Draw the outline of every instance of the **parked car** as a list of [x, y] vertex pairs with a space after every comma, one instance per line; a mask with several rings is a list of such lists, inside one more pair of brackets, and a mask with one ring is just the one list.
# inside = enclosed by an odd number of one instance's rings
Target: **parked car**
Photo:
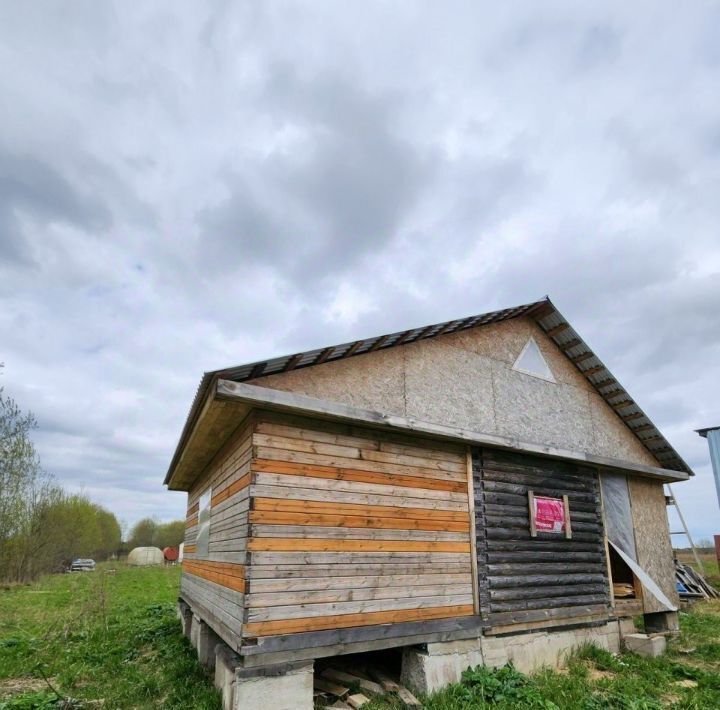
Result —
[[84, 572], [95, 571], [96, 564], [93, 559], [76, 559], [71, 563], [69, 571], [74, 572]]

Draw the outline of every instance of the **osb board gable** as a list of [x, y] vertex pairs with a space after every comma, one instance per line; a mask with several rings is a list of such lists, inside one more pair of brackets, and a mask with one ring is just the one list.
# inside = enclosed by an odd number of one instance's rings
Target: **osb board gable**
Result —
[[[468, 429], [484, 433], [515, 437], [526, 441], [656, 466], [657, 462], [532, 318], [518, 318], [338, 361], [255, 379], [250, 384], [290, 391], [370, 409]], [[530, 336], [534, 337], [555, 378], [554, 384], [511, 369]]]
[[[675, 585], [675, 573], [671, 540], [670, 538], [663, 483], [631, 476], [628, 479], [638, 562], [649, 574], [672, 603], [677, 606], [679, 601]], [[649, 613], [667, 611], [651, 594], [644, 594], [644, 612]]]
[[574, 386], [590, 391], [594, 391], [593, 387], [559, 349], [532, 318], [523, 317], [441, 336], [442, 341], [450, 345], [505, 363], [511, 368], [530, 337], [534, 337], [543, 356], [546, 360], [557, 382]]
[[588, 394], [595, 444], [595, 452], [621, 459], [651, 466], [661, 466], [658, 460], [646, 449], [605, 401], [595, 390]]
[[342, 402], [352, 406], [405, 416], [405, 392], [403, 348], [399, 347], [315, 366], [272, 375], [248, 381], [250, 384], [299, 393], [319, 398]]

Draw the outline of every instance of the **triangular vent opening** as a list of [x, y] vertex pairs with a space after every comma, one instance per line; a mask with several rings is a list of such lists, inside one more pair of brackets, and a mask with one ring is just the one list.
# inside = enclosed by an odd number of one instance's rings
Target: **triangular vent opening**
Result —
[[517, 371], [555, 383], [556, 381], [534, 338], [530, 337], [514, 364], [513, 369]]

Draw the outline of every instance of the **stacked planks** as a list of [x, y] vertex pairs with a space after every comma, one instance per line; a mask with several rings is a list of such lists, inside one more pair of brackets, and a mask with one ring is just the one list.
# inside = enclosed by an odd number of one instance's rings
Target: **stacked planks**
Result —
[[[606, 617], [610, 600], [598, 477], [597, 471], [589, 467], [533, 456], [489, 449], [478, 449], [473, 452], [473, 469], [480, 602], [482, 618], [498, 631], [520, 624], [545, 626], [571, 619], [577, 622]], [[528, 504], [528, 491], [537, 495], [559, 498], [568, 494], [573, 538], [567, 540], [564, 535], [538, 532], [537, 537], [531, 537]]]
[[466, 452], [463, 447], [382, 433], [365, 429], [278, 414], [262, 413], [257, 418], [254, 431], [249, 521], [246, 613], [243, 636], [258, 637], [400, 622], [448, 618], [473, 614]]

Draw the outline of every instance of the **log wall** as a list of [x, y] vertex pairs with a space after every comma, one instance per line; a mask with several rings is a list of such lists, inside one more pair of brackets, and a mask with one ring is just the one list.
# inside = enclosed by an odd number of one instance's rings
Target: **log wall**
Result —
[[413, 439], [315, 420], [265, 413], [258, 415], [252, 439], [254, 455], [251, 466], [247, 580], [243, 637], [260, 637], [404, 622], [433, 620], [473, 615], [470, 525], [465, 448], [459, 446]]
[[[473, 464], [478, 570], [481, 616], [492, 628], [510, 628], [514, 625], [581, 618], [586, 619], [595, 615], [606, 618], [610, 601], [598, 477], [597, 471], [593, 468], [526, 455], [487, 449], [476, 449], [473, 453]], [[560, 498], [566, 494], [569, 498], [572, 538], [567, 540], [563, 534], [537, 532], [537, 537], [531, 537], [528, 500], [529, 490], [536, 495]]]

